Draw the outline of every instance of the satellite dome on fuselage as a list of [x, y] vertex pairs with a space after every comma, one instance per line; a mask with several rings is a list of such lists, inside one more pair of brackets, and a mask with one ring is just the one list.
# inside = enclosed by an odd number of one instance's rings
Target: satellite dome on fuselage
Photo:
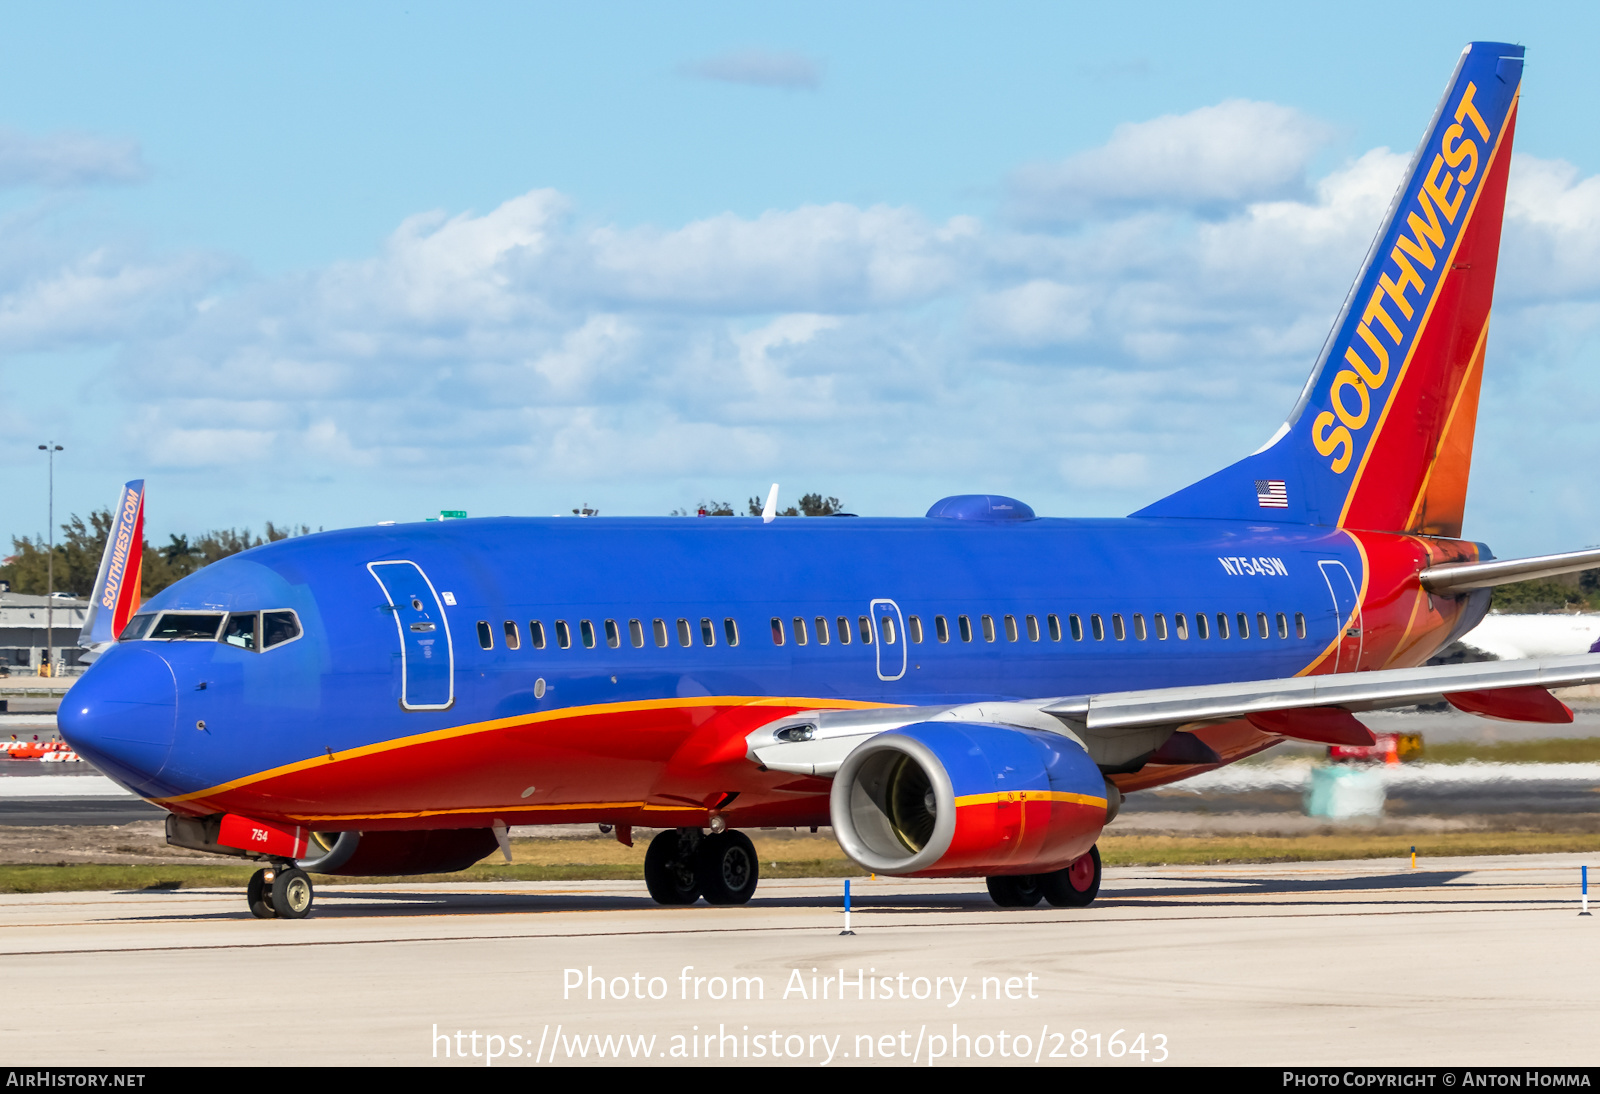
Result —
[[926, 513], [926, 517], [978, 521], [1019, 521], [1036, 519], [1036, 515], [1030, 506], [1016, 499], [999, 495], [957, 495], [944, 498], [934, 504]]

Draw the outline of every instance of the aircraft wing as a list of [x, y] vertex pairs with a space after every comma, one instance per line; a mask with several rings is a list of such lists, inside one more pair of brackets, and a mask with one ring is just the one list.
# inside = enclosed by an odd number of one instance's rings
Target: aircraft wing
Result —
[[[1357, 712], [1443, 701], [1463, 710], [1514, 721], [1571, 722], [1571, 711], [1549, 694], [1549, 689], [1600, 682], [1600, 654], [1333, 674], [943, 707], [898, 707], [849, 712], [807, 711], [772, 722], [746, 736], [749, 758], [769, 769], [830, 778], [857, 744], [881, 732], [925, 721], [989, 722], [1065, 733], [1080, 740], [1102, 768], [1116, 768], [1163, 747], [1176, 730], [1245, 719], [1266, 732], [1323, 743], [1372, 743], [1372, 736], [1354, 716]], [[1195, 740], [1181, 762], [1205, 762], [1206, 746]]]

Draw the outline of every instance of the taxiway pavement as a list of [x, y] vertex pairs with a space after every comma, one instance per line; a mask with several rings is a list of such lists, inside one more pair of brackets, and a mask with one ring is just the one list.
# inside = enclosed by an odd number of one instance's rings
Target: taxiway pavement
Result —
[[300, 1065], [382, 1063], [460, 1065], [744, 1063], [914, 1065], [959, 1063], [1153, 1066], [1160, 1056], [1176, 1064], [1332, 1065], [1594, 1065], [1600, 1057], [1594, 1022], [1600, 1000], [1600, 916], [1579, 918], [1579, 867], [1589, 855], [1424, 860], [1414, 871], [1405, 860], [1108, 870], [1100, 900], [1089, 909], [997, 909], [973, 881], [857, 880], [852, 936], [843, 936], [839, 880], [768, 880], [746, 908], [656, 908], [636, 882], [322, 886], [310, 920], [254, 921], [237, 890], [0, 895], [0, 952], [9, 1002], [1, 1019], [10, 1064], [122, 1066], [260, 1062], [289, 1052]]

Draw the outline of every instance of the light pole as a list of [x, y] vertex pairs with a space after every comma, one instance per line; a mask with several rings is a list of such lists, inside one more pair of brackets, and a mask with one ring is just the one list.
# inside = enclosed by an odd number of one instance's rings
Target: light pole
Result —
[[53, 457], [56, 452], [63, 451], [63, 446], [52, 443], [38, 446], [40, 450], [47, 451], [49, 470], [48, 519], [47, 541], [48, 545], [47, 564], [47, 645], [43, 676], [53, 676], [53, 536], [54, 529], [53, 510]]

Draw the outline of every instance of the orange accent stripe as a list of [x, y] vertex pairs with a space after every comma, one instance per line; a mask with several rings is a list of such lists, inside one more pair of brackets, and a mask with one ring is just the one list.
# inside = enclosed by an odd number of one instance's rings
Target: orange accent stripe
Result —
[[1103, 808], [1107, 805], [1107, 799], [1103, 797], [1067, 792], [1026, 790], [1026, 791], [996, 792], [961, 796], [954, 799], [955, 807], [989, 804], [1005, 801], [1052, 801], [1097, 806]]
[[[1416, 530], [1426, 505], [1430, 485], [1441, 460], [1445, 455], [1458, 414], [1468, 394], [1477, 392], [1476, 382], [1480, 382], [1490, 318], [1486, 316], [1485, 322], [1457, 391], [1449, 413], [1442, 427], [1434, 455], [1429, 464], [1405, 527], [1409, 530]], [[1463, 481], [1457, 484], [1464, 499], [1467, 484], [1463, 475]], [[1467, 454], [1469, 460], [1471, 452], [1469, 443]]]
[[[1376, 447], [1377, 438], [1381, 433], [1421, 341], [1421, 333], [1427, 325], [1455, 259], [1458, 249], [1465, 237], [1479, 200], [1487, 187], [1480, 184], [1453, 241], [1450, 251], [1421, 320], [1417, 325], [1405, 360], [1396, 377], [1388, 399], [1363, 453], [1362, 460], [1352, 481], [1337, 524], [1341, 529], [1345, 524], [1349, 510], [1357, 493], [1369, 459]], [[1508, 111], [1495, 145], [1485, 164], [1483, 178], [1486, 183], [1501, 148], [1504, 135], [1510, 127], [1520, 101], [1520, 87]]]
[[[801, 697], [742, 696], [704, 696], [696, 697], [642, 700], [574, 707], [468, 724], [399, 738], [334, 753], [338, 761], [354, 759], [418, 745], [454, 739], [510, 728], [575, 718], [618, 713], [703, 707], [794, 707], [798, 709], [877, 709], [904, 705], [886, 703]], [[195, 800], [328, 763], [328, 756], [324, 754], [262, 771], [191, 793], [162, 799], [147, 799], [158, 805]]]

